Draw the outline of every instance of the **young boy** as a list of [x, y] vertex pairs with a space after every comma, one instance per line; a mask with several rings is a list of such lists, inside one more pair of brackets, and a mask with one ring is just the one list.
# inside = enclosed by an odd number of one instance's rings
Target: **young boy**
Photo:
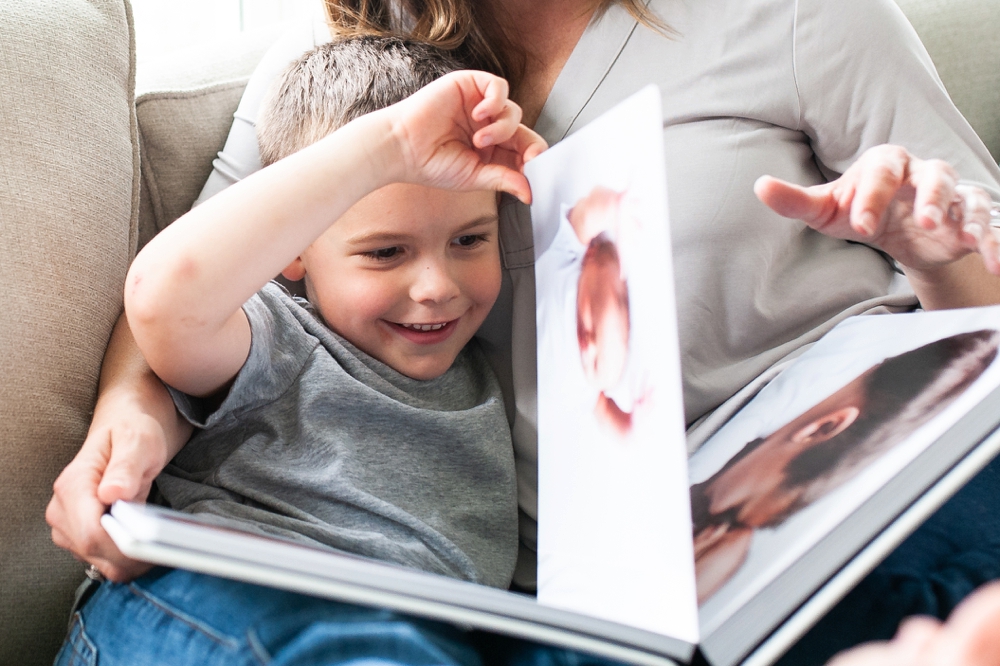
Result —
[[[201, 430], [156, 481], [161, 501], [174, 508], [238, 522], [245, 528], [502, 588], [510, 583], [517, 549], [517, 517], [512, 450], [498, 383], [471, 339], [491, 308], [500, 288], [496, 191], [506, 190], [525, 200], [530, 196], [520, 166], [544, 148], [543, 140], [519, 124], [520, 110], [508, 99], [505, 81], [482, 73], [460, 72], [452, 60], [433, 48], [396, 39], [364, 37], [327, 44], [301, 58], [286, 74], [260, 120], [259, 135], [266, 169], [199, 206], [152, 241], [135, 260], [126, 283], [126, 313], [135, 338], [154, 371], [170, 386], [179, 410]], [[308, 302], [295, 300], [268, 279], [281, 272], [291, 280], [304, 279]]]

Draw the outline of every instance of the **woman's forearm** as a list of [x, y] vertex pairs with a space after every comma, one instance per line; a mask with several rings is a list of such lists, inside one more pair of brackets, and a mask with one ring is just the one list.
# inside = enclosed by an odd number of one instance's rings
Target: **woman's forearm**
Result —
[[954, 262], [928, 270], [903, 269], [923, 308], [929, 310], [969, 307], [1000, 304], [1000, 278], [991, 274], [985, 269], [981, 257], [976, 254], [970, 254]]
[[101, 527], [101, 517], [115, 500], [144, 501], [148, 496], [153, 481], [169, 461], [184, 445], [193, 429], [178, 414], [162, 382], [154, 375], [138, 350], [123, 315], [114, 328], [102, 369], [97, 403], [88, 435], [77, 454], [54, 482], [52, 497], [46, 511], [46, 519], [51, 527], [54, 543], [97, 567], [109, 579], [119, 582], [127, 581], [149, 569], [151, 565], [129, 559], [122, 554]]
[[146, 362], [133, 337], [125, 316], [121, 315], [114, 329], [103, 362], [93, 423], [98, 424], [111, 420], [124, 409], [148, 415], [163, 429], [164, 460], [168, 461], [184, 446], [194, 428], [178, 414], [168, 391]]

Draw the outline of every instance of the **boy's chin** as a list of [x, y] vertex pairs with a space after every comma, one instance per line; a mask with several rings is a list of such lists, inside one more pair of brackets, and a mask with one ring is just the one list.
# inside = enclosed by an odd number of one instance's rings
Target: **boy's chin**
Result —
[[387, 364], [401, 374], [415, 380], [426, 381], [435, 379], [446, 373], [454, 363], [457, 354], [435, 358], [415, 359], [407, 359], [401, 362]]

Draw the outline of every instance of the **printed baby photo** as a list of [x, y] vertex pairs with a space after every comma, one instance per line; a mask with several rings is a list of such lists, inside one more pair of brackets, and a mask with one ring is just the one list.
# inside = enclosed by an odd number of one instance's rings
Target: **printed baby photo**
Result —
[[995, 363], [1000, 343], [1000, 308], [855, 317], [839, 325], [769, 384], [692, 457], [690, 464], [694, 551], [699, 603], [709, 632], [835, 527], [1000, 383], [1000, 364]]
[[527, 165], [534, 198], [531, 213], [534, 226], [538, 387], [539, 481], [539, 602], [633, 625], [694, 642], [698, 636], [693, 578], [680, 373], [678, 356], [658, 91], [650, 87], [569, 137]]

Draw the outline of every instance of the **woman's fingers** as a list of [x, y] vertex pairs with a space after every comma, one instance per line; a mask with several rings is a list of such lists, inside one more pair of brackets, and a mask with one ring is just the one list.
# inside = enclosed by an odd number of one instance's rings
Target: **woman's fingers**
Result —
[[1000, 583], [993, 582], [980, 588], [961, 603], [948, 619], [939, 642], [934, 651], [935, 663], [952, 663], [967, 666], [993, 666], [1000, 662], [1000, 632], [996, 631], [1000, 623]]
[[836, 181], [809, 187], [802, 187], [767, 176], [759, 178], [754, 188], [759, 199], [781, 215], [801, 220], [816, 230], [833, 237], [867, 242], [884, 251], [909, 269], [923, 269], [956, 261], [970, 252], [979, 252], [989, 273], [1000, 275], [1000, 243], [991, 225], [992, 200], [981, 188], [958, 185], [958, 174], [949, 164], [940, 160], [919, 160], [899, 146], [879, 146], [869, 150]]
[[810, 187], [804, 187], [769, 176], [762, 176], [755, 182], [754, 191], [757, 197], [766, 205], [782, 216], [800, 220], [819, 231], [825, 231], [836, 218], [838, 213], [837, 202], [828, 184]]
[[994, 205], [988, 194], [980, 188], [959, 184], [955, 189], [955, 194], [950, 204], [946, 209], [945, 223], [953, 225], [958, 233], [962, 234], [966, 246], [980, 254], [988, 271], [995, 275], [1000, 275], [1000, 244], [993, 226], [993, 217], [992, 212]]
[[52, 539], [56, 545], [73, 553], [77, 558], [95, 565], [107, 579], [120, 582], [129, 580], [149, 569], [150, 565], [132, 560], [121, 553], [99, 523], [108, 506], [117, 499], [145, 500], [152, 481], [162, 464], [144, 459], [150, 457], [149, 452], [163, 449], [156, 446], [156, 431], [139, 418], [109, 427], [93, 429], [75, 458], [63, 471], [54, 483], [52, 497], [46, 511], [46, 519], [52, 530]]
[[849, 218], [851, 227], [858, 233], [866, 237], [872, 237], [876, 235], [890, 205], [906, 182], [909, 175], [909, 155], [905, 149], [895, 146], [880, 146], [867, 150], [861, 157], [844, 175], [841, 180], [843, 185], [854, 190], [850, 200], [850, 209]]
[[954, 199], [958, 178], [957, 174], [949, 164], [941, 160], [929, 160], [925, 161], [911, 158], [910, 181], [915, 189], [913, 208], [913, 217], [918, 226], [931, 231], [944, 222]]
[[116, 423], [112, 429], [112, 446], [109, 459], [98, 487], [97, 498], [105, 505], [109, 505], [118, 500], [131, 501], [145, 501], [149, 493], [152, 482], [165, 465], [167, 461], [155, 453], [167, 450], [162, 429], [153, 419], [136, 417], [132, 421]]
[[69, 551], [80, 560], [96, 565], [106, 577], [115, 579], [131, 561], [123, 556], [100, 525], [100, 519], [107, 507], [97, 499], [97, 487], [100, 477], [92, 462], [87, 460], [90, 452], [81, 451], [85, 458], [79, 456], [63, 472], [54, 484], [54, 494], [46, 511], [46, 519], [52, 530], [52, 539], [56, 545]]

